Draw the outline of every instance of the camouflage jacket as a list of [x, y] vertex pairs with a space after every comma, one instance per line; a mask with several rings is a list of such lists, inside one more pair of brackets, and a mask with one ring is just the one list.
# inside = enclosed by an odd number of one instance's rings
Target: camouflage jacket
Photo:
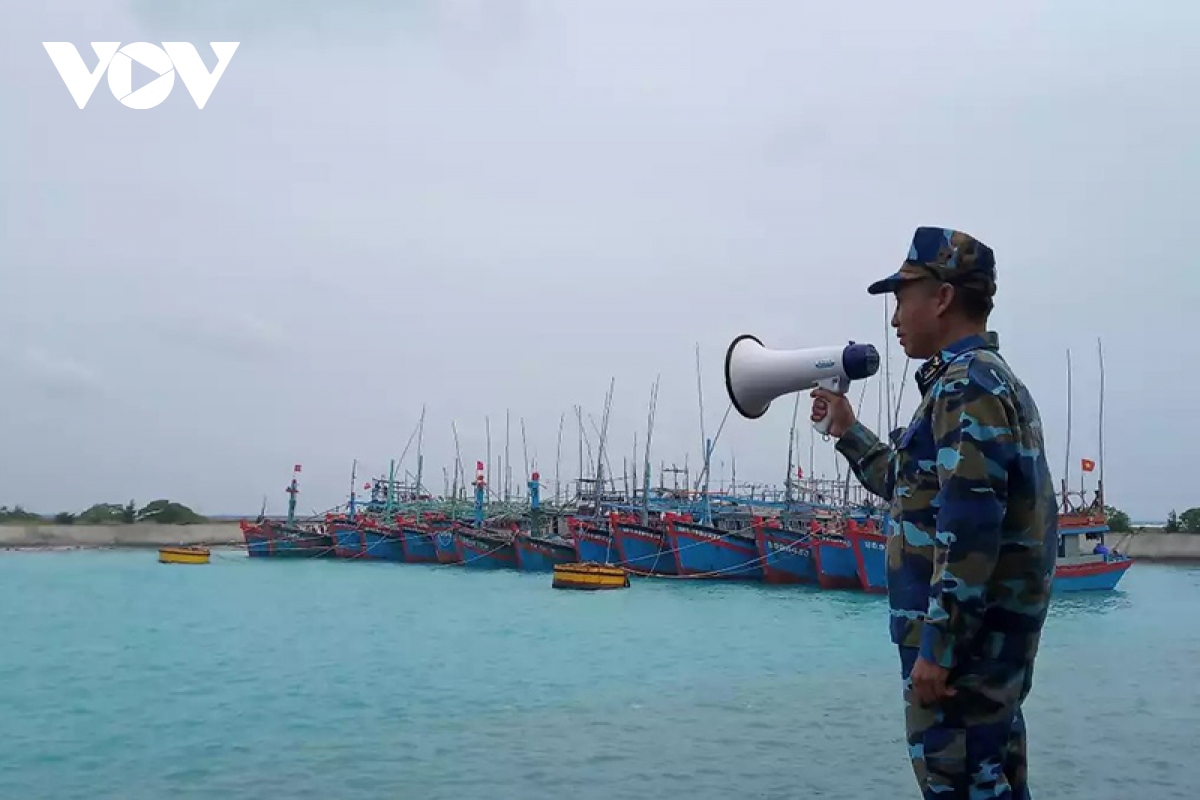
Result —
[[922, 398], [907, 428], [894, 434], [891, 448], [858, 422], [836, 444], [864, 486], [890, 503], [887, 557], [892, 639], [896, 644], [919, 647], [923, 658], [952, 670], [966, 659], [1032, 661], [1049, 601], [1058, 538], [1056, 497], [1044, 452], [1041, 421], [1034, 400], [998, 352], [998, 336], [989, 333], [960, 340], [924, 363], [916, 375]]

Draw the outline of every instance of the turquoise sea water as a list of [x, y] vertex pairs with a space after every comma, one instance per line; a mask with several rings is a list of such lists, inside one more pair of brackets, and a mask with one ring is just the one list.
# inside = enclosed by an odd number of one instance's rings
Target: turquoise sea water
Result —
[[[552, 591], [549, 576], [395, 564], [251, 561], [231, 550], [204, 567], [159, 565], [152, 550], [0, 553], [0, 798], [64, 800], [194, 798], [261, 800], [269, 798], [520, 798], [902, 798], [916, 795], [904, 748], [898, 661], [887, 639], [885, 600], [854, 593], [707, 583], [638, 581], [627, 591], [598, 593]], [[1137, 564], [1114, 595], [1056, 599], [1028, 711], [1034, 798], [1197, 798], [1191, 763], [1200, 734], [1200, 569]]]

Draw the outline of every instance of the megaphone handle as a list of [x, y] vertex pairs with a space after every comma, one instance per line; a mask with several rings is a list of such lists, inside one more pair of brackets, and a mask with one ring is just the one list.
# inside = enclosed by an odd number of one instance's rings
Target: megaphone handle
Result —
[[[844, 395], [848, 389], [848, 382], [842, 380], [838, 377], [834, 377], [823, 380], [817, 382], [816, 387], [827, 390], [834, 393]], [[825, 417], [819, 421], [813, 423], [814, 430], [821, 434], [823, 438], [827, 439], [830, 425], [832, 421], [832, 409], [828, 409]]]
[[819, 421], [813, 423], [814, 429], [824, 437], [828, 436], [829, 427], [831, 423], [831, 413], [827, 413], [825, 417]]

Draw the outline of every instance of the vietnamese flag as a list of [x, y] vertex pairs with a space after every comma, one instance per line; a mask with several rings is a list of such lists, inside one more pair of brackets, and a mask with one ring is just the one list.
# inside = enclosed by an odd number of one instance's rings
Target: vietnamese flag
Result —
[[1095, 462], [1089, 459], [1081, 459], [1081, 467], [1084, 472], [1092, 472], [1095, 468], [1096, 465]]

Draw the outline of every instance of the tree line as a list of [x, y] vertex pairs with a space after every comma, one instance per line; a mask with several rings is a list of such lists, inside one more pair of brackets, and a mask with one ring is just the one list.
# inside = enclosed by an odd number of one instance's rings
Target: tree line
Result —
[[[1195, 533], [1200, 534], [1200, 508], [1191, 508], [1180, 514], [1173, 509], [1168, 515], [1163, 531], [1170, 533]], [[1128, 533], [1134, 530], [1130, 517], [1125, 512], [1113, 507], [1106, 506], [1106, 513], [1109, 529], [1116, 533]]]
[[206, 518], [198, 514], [184, 504], [164, 499], [150, 502], [139, 509], [132, 499], [127, 504], [98, 503], [78, 513], [62, 512], [48, 517], [28, 511], [17, 505], [13, 507], [0, 506], [0, 523], [35, 524], [40, 523], [102, 525], [143, 523], [174, 524], [196, 524], [206, 522]]
[[1200, 508], [1192, 508], [1184, 511], [1182, 514], [1177, 514], [1175, 510], [1170, 511], [1164, 530], [1166, 532], [1200, 533]]

